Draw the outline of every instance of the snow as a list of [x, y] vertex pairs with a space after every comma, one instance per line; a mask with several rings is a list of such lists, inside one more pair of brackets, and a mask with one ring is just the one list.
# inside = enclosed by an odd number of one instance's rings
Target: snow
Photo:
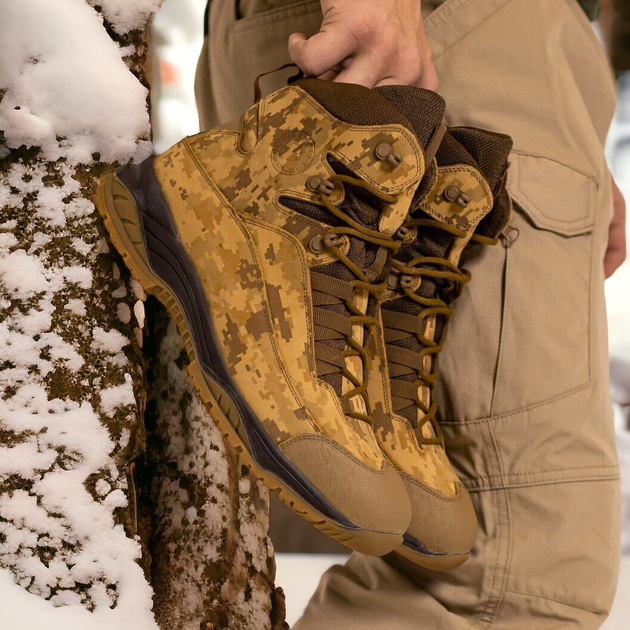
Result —
[[120, 321], [126, 324], [130, 322], [131, 318], [131, 311], [128, 305], [124, 302], [120, 302], [117, 306], [117, 314]]
[[86, 316], [86, 310], [85, 301], [78, 299], [69, 299], [66, 305], [66, 309], [78, 316]]
[[95, 327], [93, 330], [93, 340], [91, 345], [94, 349], [114, 353], [120, 352], [129, 342], [128, 338], [118, 331], [114, 330], [106, 331], [100, 327]]
[[[148, 134], [147, 92], [124, 64], [119, 47], [109, 37], [102, 24], [102, 18], [91, 6], [78, 0], [22, 0], [0, 3], [0, 88], [7, 90], [0, 104], [0, 126], [5, 132], [7, 147], [41, 146], [45, 159], [53, 160], [66, 156], [70, 164], [93, 161], [92, 155], [98, 152], [102, 161], [126, 161], [137, 150], [136, 139]], [[105, 14], [120, 34], [130, 27], [138, 28], [157, 5], [157, 0], [98, 0]]]
[[[87, 476], [111, 463], [109, 454], [115, 446], [98, 416], [88, 404], [58, 399], [48, 400], [44, 387], [33, 383], [22, 385], [14, 396], [0, 402], [0, 416], [6, 429], [17, 432], [30, 432], [38, 437], [14, 447], [0, 449], [0, 478], [26, 473], [35, 480], [31, 492], [20, 490], [0, 497], [0, 512], [3, 516], [0, 532], [6, 537], [0, 551], [1, 564], [12, 566], [17, 577], [28, 577], [28, 591], [49, 598], [53, 586], [71, 588], [77, 583], [88, 584], [104, 581], [114, 587], [100, 593], [107, 595], [107, 605], [98, 607], [99, 615], [90, 615], [105, 628], [110, 618], [112, 624], [135, 614], [140, 628], [154, 628], [150, 615], [142, 614], [142, 602], [150, 610], [150, 588], [143, 577], [141, 568], [133, 561], [140, 556], [140, 548], [137, 542], [127, 537], [122, 526], [113, 524], [112, 509], [126, 505], [126, 497], [120, 488], [110, 492], [101, 503], [94, 501], [86, 486]], [[57, 548], [63, 540], [74, 549], [61, 561], [44, 563], [29, 550], [39, 547]], [[29, 627], [37, 627], [30, 608], [20, 609], [13, 597], [10, 606], [3, 606], [3, 622], [14, 617], [16, 625], [6, 625], [7, 630], [24, 626], [17, 622], [28, 611]], [[62, 588], [50, 601], [56, 606], [81, 602], [74, 599], [79, 594]], [[70, 622], [85, 623], [83, 608], [75, 607], [57, 618]], [[2, 594], [15, 590], [17, 599], [25, 602], [26, 595], [21, 588], [3, 584]], [[55, 464], [61, 447], [66, 463], [62, 466]], [[24, 468], [29, 466], [46, 472], [37, 476]], [[43, 600], [49, 615], [54, 613]], [[82, 627], [96, 627], [91, 622]]]
[[[30, 256], [23, 250], [17, 250], [6, 255], [0, 261], [0, 280], [6, 291], [14, 297], [20, 299], [28, 299], [38, 293], [45, 291], [48, 287], [49, 283], [45, 276], [45, 269], [38, 257]], [[17, 269], [21, 270], [19, 274], [13, 272]]]
[[134, 314], [140, 330], [144, 329], [145, 319], [145, 314], [144, 301], [139, 300], [134, 303]]
[[112, 416], [115, 410], [126, 405], [133, 405], [135, 401], [131, 376], [125, 373], [125, 382], [124, 384], [102, 389], [100, 393], [101, 401], [101, 408], [107, 416]]
[[[124, 350], [130, 340], [115, 329], [94, 328], [93, 312], [101, 306], [95, 290], [104, 284], [96, 256], [110, 249], [96, 228], [93, 205], [81, 183], [79, 163], [125, 161], [151, 153], [145, 89], [126, 66], [122, 57], [136, 51], [132, 45], [123, 51], [102, 26], [104, 16], [117, 34], [143, 26], [158, 0], [100, 0], [91, 4], [81, 0], [21, 0], [0, 3], [0, 125], [4, 135], [1, 157], [22, 146], [40, 148], [39, 161], [14, 162], [0, 174], [0, 208], [6, 216], [0, 224], [0, 346], [3, 368], [0, 372], [0, 428], [11, 437], [0, 444], [0, 610], [0, 630], [47, 628], [57, 630], [158, 630], [152, 612], [152, 591], [138, 562], [142, 554], [138, 538], [125, 532], [116, 513], [128, 504], [128, 475], [119, 454], [130, 444], [132, 433], [124, 426], [119, 438], [110, 433], [108, 420], [126, 405], [133, 405], [127, 424], [133, 426], [137, 404]], [[76, 390], [51, 387], [49, 377], [73, 382]]]
[[[123, 609], [118, 605], [114, 610], [101, 605], [102, 612], [97, 615], [77, 605], [71, 606], [60, 605], [74, 603], [67, 595], [64, 602], [63, 596], [56, 598], [57, 607], [51, 607], [50, 603], [16, 585], [7, 571], [0, 571], [0, 605], [2, 609], [1, 630], [33, 630], [37, 628], [72, 630], [117, 630], [121, 628], [134, 628], [134, 630], [158, 630], [154, 622], [148, 622], [146, 618], [137, 614], [133, 607], [128, 605]], [[106, 592], [104, 584], [100, 589], [94, 588], [90, 593], [94, 601], [97, 592], [101, 602], [105, 603], [109, 597]], [[28, 616], [28, 626], [24, 626], [26, 613]], [[143, 592], [137, 595], [144, 596]]]
[[[109, 21], [116, 32], [120, 34], [143, 27], [147, 19], [159, 6], [160, 0], [124, 0], [88, 0], [90, 5], [97, 6], [101, 6], [104, 17]], [[124, 54], [124, 50], [120, 51]]]

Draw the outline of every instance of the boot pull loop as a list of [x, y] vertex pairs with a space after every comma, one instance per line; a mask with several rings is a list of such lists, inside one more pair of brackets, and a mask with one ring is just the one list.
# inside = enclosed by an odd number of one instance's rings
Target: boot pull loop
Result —
[[304, 77], [304, 75], [300, 68], [295, 63], [286, 63], [281, 66], [269, 71], [264, 72], [258, 75], [257, 76], [254, 82], [254, 104], [258, 103], [262, 97], [262, 92], [260, 86], [260, 79], [266, 76], [290, 67], [294, 67], [298, 70], [297, 74], [288, 79], [288, 85], [299, 79]]
[[427, 169], [435, 157], [446, 132], [447, 132], [447, 126], [441, 123], [435, 131], [424, 153], [425, 163]]

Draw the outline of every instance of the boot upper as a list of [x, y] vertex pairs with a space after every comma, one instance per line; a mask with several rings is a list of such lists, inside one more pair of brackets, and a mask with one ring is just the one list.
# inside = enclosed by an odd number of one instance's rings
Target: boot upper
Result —
[[[253, 105], [240, 120], [184, 140], [156, 159], [154, 169], [170, 207], [179, 237], [194, 263], [209, 301], [216, 333], [233, 378], [268, 433], [283, 452], [337, 508], [360, 525], [378, 530], [392, 527], [392, 514], [398, 514], [397, 526], [404, 530], [411, 516], [405, 487], [380, 448], [373, 431], [368, 389], [369, 364], [366, 349], [376, 322], [376, 293], [390, 269], [391, 254], [400, 246], [393, 236], [404, 221], [426, 169], [425, 148], [440, 123], [444, 105], [437, 95], [430, 96], [434, 108], [427, 120], [427, 139], [418, 137], [411, 122], [385, 98], [366, 88], [307, 79], [282, 89]], [[344, 489], [339, 476], [329, 476], [330, 470], [342, 471], [344, 477], [361, 474], [361, 486]], [[380, 489], [382, 509], [376, 512], [366, 503], [371, 491]]]

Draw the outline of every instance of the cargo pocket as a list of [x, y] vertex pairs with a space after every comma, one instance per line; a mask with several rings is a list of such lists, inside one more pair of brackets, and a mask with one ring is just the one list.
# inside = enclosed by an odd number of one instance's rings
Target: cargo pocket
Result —
[[553, 160], [522, 154], [513, 154], [508, 187], [513, 197], [515, 210], [511, 225], [516, 230], [506, 244], [506, 262], [500, 349], [492, 411], [495, 416], [521, 409], [557, 398], [586, 385], [591, 379], [591, 277], [593, 261], [593, 234], [597, 182], [590, 177]]
[[[209, 128], [236, 119], [254, 103], [254, 81], [257, 75], [273, 70], [290, 61], [287, 44], [290, 33], [301, 32], [312, 35], [318, 31], [322, 20], [320, 0], [310, 0], [294, 2], [287, 0], [273, 0], [274, 8], [268, 9], [269, 4], [263, 0], [254, 0], [246, 3], [233, 0], [222, 2], [210, 2], [208, 34], [197, 79], [197, 91], [200, 96], [200, 108], [203, 128]], [[294, 69], [276, 73], [264, 79], [262, 85], [264, 93], [268, 94], [285, 85], [288, 77], [295, 73]]]
[[[309, 0], [290, 3], [286, 0], [285, 5], [247, 15], [234, 21], [229, 34], [229, 46], [233, 59], [232, 71], [237, 77], [236, 86], [245, 86], [250, 100], [253, 81], [258, 74], [270, 71], [291, 61], [288, 52], [287, 43], [290, 35], [295, 32], [304, 32], [308, 37], [318, 32], [322, 19], [320, 0]], [[265, 78], [263, 86], [265, 93], [269, 93], [286, 85], [286, 78], [295, 72], [295, 68]]]

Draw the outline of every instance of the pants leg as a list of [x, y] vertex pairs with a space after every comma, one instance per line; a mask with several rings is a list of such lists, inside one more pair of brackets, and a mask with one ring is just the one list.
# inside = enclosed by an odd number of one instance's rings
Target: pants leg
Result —
[[[510, 242], [481, 250], [467, 265], [474, 279], [458, 302], [441, 362], [438, 395], [449, 454], [473, 497], [480, 522], [480, 535], [471, 560], [448, 575], [424, 571], [392, 555], [384, 559], [353, 555], [345, 566], [332, 568], [324, 577], [297, 629], [391, 630], [492, 628], [498, 630], [595, 630], [605, 618], [615, 592], [619, 530], [618, 474], [609, 401], [602, 263], [611, 211], [609, 180], [602, 147], [614, 106], [614, 86], [608, 62], [576, 0], [447, 0], [425, 19], [450, 125], [473, 125], [509, 133], [515, 140], [509, 186], [516, 205]], [[254, 75], [287, 61], [286, 39], [292, 31], [315, 32], [321, 19], [317, 2], [297, 2], [241, 17], [235, 1], [213, 0], [206, 51], [212, 80], [203, 85], [211, 104], [205, 121], [236, 118], [250, 103]]]
[[[212, 0], [209, 5], [208, 28], [196, 74], [195, 86], [201, 129], [205, 130], [240, 116], [254, 101], [254, 80], [258, 74], [272, 70], [290, 61], [287, 46], [289, 35], [294, 32], [303, 32], [310, 36], [318, 32], [322, 17], [319, 0]], [[262, 86], [266, 94], [286, 85], [286, 78], [296, 71], [287, 70], [264, 78]]]

